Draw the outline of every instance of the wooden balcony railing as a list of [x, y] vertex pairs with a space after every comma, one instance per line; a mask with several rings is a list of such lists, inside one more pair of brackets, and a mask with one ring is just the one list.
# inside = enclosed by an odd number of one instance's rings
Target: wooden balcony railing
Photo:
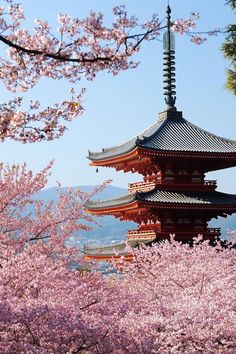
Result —
[[212, 237], [221, 235], [220, 234], [220, 228], [208, 228], [204, 230], [178, 230], [178, 232], [176, 232], [176, 228], [163, 230], [161, 231], [160, 226], [158, 229], [158, 227], [154, 229], [140, 230], [129, 230], [127, 234], [128, 241], [129, 240], [154, 240], [159, 234], [159, 237], [164, 237], [168, 238], [171, 234], [175, 234], [178, 240], [178, 237], [189, 239], [190, 238], [197, 237], [198, 234], [202, 234], [206, 237], [207, 236]]
[[154, 189], [157, 184], [160, 184], [160, 182], [154, 181], [150, 182], [140, 182], [132, 183], [128, 184], [128, 191], [129, 193], [133, 193], [137, 191], [141, 192], [148, 191]]
[[158, 180], [147, 182], [137, 182], [128, 184], [128, 191], [129, 193], [133, 193], [137, 191], [140, 192], [144, 192], [149, 191], [153, 189], [160, 184], [164, 186], [168, 186], [173, 188], [176, 187], [180, 188], [193, 189], [195, 188], [197, 190], [201, 189], [208, 190], [215, 190], [217, 186], [217, 184], [216, 180], [206, 180], [202, 183], [201, 181], [195, 182], [191, 181], [193, 182], [178, 181], [174, 182], [173, 180], [166, 180], [156, 179]]
[[205, 186], [212, 186], [216, 187], [217, 185], [217, 181], [215, 180], [205, 180], [204, 183]]
[[220, 228], [208, 228], [204, 230], [178, 230], [178, 232], [176, 232], [176, 229], [172, 228], [174, 229], [168, 230], [162, 230], [159, 234], [157, 231], [157, 238], [169, 238], [170, 235], [175, 235], [176, 239], [184, 239], [188, 240], [196, 237], [199, 235], [203, 235], [204, 238], [207, 238], [212, 239], [212, 238], [220, 236]]
[[140, 239], [145, 240], [152, 240], [156, 238], [156, 232], [153, 230], [129, 230], [127, 234], [128, 240], [136, 240]]
[[221, 229], [219, 228], [207, 228], [207, 233], [216, 234], [218, 234], [219, 235], [221, 231]]

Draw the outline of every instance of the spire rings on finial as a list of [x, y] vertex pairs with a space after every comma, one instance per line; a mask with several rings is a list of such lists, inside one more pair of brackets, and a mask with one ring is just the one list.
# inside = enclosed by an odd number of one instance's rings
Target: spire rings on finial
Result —
[[176, 98], [175, 93], [176, 95], [175, 76], [175, 41], [173, 32], [171, 30], [171, 23], [170, 18], [171, 20], [170, 12], [171, 14], [171, 9], [169, 5], [169, 1], [168, 0], [167, 12], [166, 10], [167, 16], [167, 30], [164, 34], [163, 38], [164, 56], [164, 91], [165, 101], [167, 105], [167, 110], [176, 110], [175, 104]]

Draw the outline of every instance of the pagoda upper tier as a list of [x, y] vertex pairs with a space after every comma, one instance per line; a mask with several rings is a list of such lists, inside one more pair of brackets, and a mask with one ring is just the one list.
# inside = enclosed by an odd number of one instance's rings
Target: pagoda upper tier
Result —
[[155, 124], [134, 138], [123, 144], [113, 147], [104, 149], [100, 152], [90, 152], [88, 157], [91, 161], [91, 165], [96, 166], [114, 167], [117, 170], [124, 170], [124, 172], [137, 172], [145, 175], [149, 168], [159, 170], [163, 168], [167, 160], [171, 163], [179, 165], [183, 162], [185, 166], [193, 166], [197, 169], [200, 169], [203, 173], [220, 169], [236, 166], [236, 141], [221, 137], [207, 131], [195, 125], [183, 118], [182, 112], [173, 110], [168, 110], [159, 114], [159, 119]]

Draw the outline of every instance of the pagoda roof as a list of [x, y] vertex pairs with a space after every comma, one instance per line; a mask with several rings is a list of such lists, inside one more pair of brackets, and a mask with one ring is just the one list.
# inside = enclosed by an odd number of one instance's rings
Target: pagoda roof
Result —
[[159, 120], [153, 125], [134, 138], [123, 144], [109, 148], [104, 149], [100, 152], [89, 152], [88, 158], [93, 161], [105, 160], [124, 155], [132, 151], [138, 147], [151, 150], [171, 152], [184, 152], [215, 153], [217, 154], [222, 153], [229, 154], [236, 153], [236, 141], [221, 137], [207, 131], [193, 124], [182, 117], [182, 112], [174, 111], [166, 111], [159, 114]]
[[[93, 245], [84, 245], [84, 249], [83, 251], [86, 256], [90, 256], [95, 259], [96, 257], [101, 259], [104, 258], [104, 260], [115, 257], [119, 256], [126, 256], [130, 255], [130, 247], [135, 247], [140, 244], [143, 244], [148, 243], [152, 241], [152, 239], [148, 240], [131, 240], [127, 242], [122, 242], [114, 244], [108, 245], [99, 245], [101, 246]], [[126, 246], [128, 245], [129, 247]]]
[[125, 241], [120, 243], [108, 245], [99, 246], [93, 245], [84, 245], [84, 253], [87, 255], [94, 255], [107, 256], [111, 256], [122, 255], [127, 254]]
[[220, 192], [214, 191], [167, 191], [156, 188], [152, 190], [147, 192], [138, 192], [131, 194], [125, 195], [121, 197], [110, 200], [104, 201], [90, 201], [86, 203], [87, 210], [94, 212], [104, 209], [122, 206], [131, 204], [135, 202], [139, 202], [162, 205], [175, 204], [181, 204], [187, 207], [192, 205], [213, 207], [218, 206], [223, 207], [232, 206], [236, 206], [236, 195], [228, 194]]

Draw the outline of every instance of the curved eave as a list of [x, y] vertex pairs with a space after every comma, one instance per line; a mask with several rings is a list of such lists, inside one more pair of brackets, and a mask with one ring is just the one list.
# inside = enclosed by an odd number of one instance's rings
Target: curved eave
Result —
[[133, 259], [133, 254], [129, 253], [131, 254], [117, 254], [119, 255], [109, 254], [106, 255], [102, 254], [95, 254], [85, 255], [84, 258], [87, 261], [93, 261], [108, 262], [112, 262], [115, 260], [123, 259], [121, 260], [124, 261], [132, 261]]
[[121, 163], [125, 163], [125, 162], [137, 160], [144, 157], [171, 158], [180, 158], [196, 160], [202, 159], [207, 160], [214, 160], [221, 159], [228, 162], [229, 166], [236, 166], [236, 152], [226, 152], [222, 153], [218, 152], [204, 152], [182, 151], [178, 151], [158, 150], [140, 147], [141, 146], [135, 146], [134, 149], [124, 154], [119, 155], [114, 157], [104, 159], [94, 160], [89, 164], [92, 166], [97, 166], [112, 167]]
[[223, 153], [219, 152], [215, 152], [185, 151], [175, 151], [161, 150], [157, 150], [145, 148], [144, 149], [143, 147], [138, 149], [140, 154], [145, 155], [154, 155], [160, 157], [178, 157], [183, 158], [200, 159], [204, 158], [205, 159], [215, 159], [219, 158], [228, 159], [236, 159], [236, 151], [234, 152], [225, 152]]
[[140, 155], [140, 148], [139, 148], [136, 146], [134, 146], [131, 150], [123, 154], [118, 155], [110, 158], [101, 159], [95, 160], [97, 159], [92, 160], [89, 156], [88, 158], [92, 161], [90, 164], [92, 166], [111, 166], [121, 162], [123, 162], [135, 159], [139, 157]]
[[127, 202], [126, 204], [122, 204], [111, 206], [105, 206], [107, 205], [101, 206], [97, 205], [97, 206], [93, 208], [93, 207], [86, 206], [87, 212], [91, 214], [100, 215], [113, 214], [135, 210], [139, 208], [139, 201], [136, 201], [136, 200], [132, 202]]
[[89, 213], [99, 215], [104, 215], [109, 214], [121, 216], [128, 212], [129, 213], [140, 211], [152, 208], [159, 209], [179, 209], [209, 210], [218, 210], [230, 212], [232, 213], [236, 211], [236, 195], [234, 195], [218, 192], [170, 191], [161, 190], [157, 188], [148, 192], [137, 192], [134, 194], [122, 196], [123, 197], [101, 202], [91, 202], [86, 204], [86, 207]]
[[126, 250], [126, 244], [127, 243], [123, 242], [122, 243], [112, 244], [114, 245], [95, 246], [91, 246], [93, 245], [87, 246], [85, 244], [84, 249], [85, 259], [90, 260], [105, 261], [116, 260], [121, 258], [121, 257], [125, 260], [131, 260], [132, 258], [132, 254]]
[[198, 204], [192, 203], [187, 203], [167, 202], [140, 202], [140, 207], [146, 208], [148, 207], [149, 208], [153, 207], [159, 209], [167, 209], [176, 210], [174, 209], [183, 210], [218, 210], [230, 212], [236, 212], [236, 204], [212, 204], [196, 203]]
[[108, 206], [99, 208], [99, 207], [93, 209], [87, 208], [87, 211], [91, 214], [98, 215], [106, 215], [124, 214], [127, 212], [142, 210], [153, 208], [161, 210], [209, 210], [213, 211], [213, 210], [217, 211], [219, 210], [223, 212], [234, 213], [236, 212], [236, 204], [215, 204], [197, 203], [185, 202], [187, 203], [169, 202], [157, 202], [137, 201], [126, 205], [112, 206]]

